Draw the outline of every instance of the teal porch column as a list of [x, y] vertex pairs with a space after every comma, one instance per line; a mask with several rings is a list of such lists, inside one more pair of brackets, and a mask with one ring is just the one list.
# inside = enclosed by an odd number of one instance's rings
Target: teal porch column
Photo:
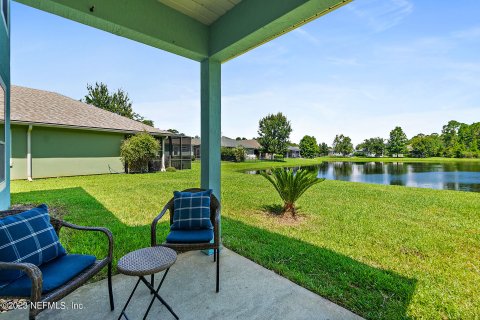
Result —
[[221, 65], [219, 61], [214, 61], [210, 59], [205, 59], [201, 64], [201, 187], [205, 189], [212, 189], [216, 197], [220, 200], [220, 186], [221, 166], [220, 148], [221, 140]]
[[0, 129], [5, 131], [0, 136], [0, 160], [1, 162], [0, 169], [4, 171], [0, 174], [0, 210], [8, 209], [10, 205], [10, 152], [11, 148], [10, 127], [10, 27], [10, 0], [4, 0], [3, 6], [0, 9], [0, 94], [0, 108], [2, 108], [4, 112], [4, 121], [2, 118], [3, 125], [0, 126]]
[[[220, 154], [221, 140], [221, 66], [220, 62], [207, 59], [201, 62], [201, 187], [204, 189], [212, 189], [214, 194], [220, 202], [221, 188], [221, 158]], [[213, 255], [213, 249], [202, 251], [206, 254]]]

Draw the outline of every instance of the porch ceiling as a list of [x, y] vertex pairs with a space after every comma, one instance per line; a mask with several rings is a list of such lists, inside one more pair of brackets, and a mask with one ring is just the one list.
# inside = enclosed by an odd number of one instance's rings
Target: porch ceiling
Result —
[[48, 12], [124, 37], [198, 61], [208, 58], [224, 62], [336, 9], [353, 0], [290, 0], [286, 1], [270, 0], [140, 0], [133, 1], [128, 0], [15, 0], [21, 3]]
[[185, 14], [206, 25], [210, 25], [220, 17], [230, 10], [242, 0], [157, 0], [160, 2], [184, 14]]

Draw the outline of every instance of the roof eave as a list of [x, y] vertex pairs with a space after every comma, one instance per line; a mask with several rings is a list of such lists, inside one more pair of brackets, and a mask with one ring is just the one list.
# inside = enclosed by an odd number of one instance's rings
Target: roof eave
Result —
[[60, 128], [64, 128], [82, 130], [98, 131], [118, 133], [134, 134], [139, 132], [146, 131], [151, 134], [157, 136], [169, 136], [168, 133], [159, 132], [155, 132], [144, 130], [130, 130], [111, 128], [101, 128], [95, 127], [79, 126], [63, 124], [36, 122], [27, 121], [11, 120], [9, 123], [19, 125], [28, 125], [46, 127]]

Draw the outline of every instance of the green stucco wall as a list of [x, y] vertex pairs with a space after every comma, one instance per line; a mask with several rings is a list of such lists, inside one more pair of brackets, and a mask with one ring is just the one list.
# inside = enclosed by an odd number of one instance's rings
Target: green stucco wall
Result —
[[124, 138], [124, 134], [96, 131], [68, 129], [41, 127], [34, 127], [32, 131], [32, 157], [37, 158], [55, 158], [62, 157], [66, 158], [73, 157], [108, 157], [119, 156], [121, 142]]
[[11, 128], [12, 154], [10, 171], [11, 179], [26, 179], [27, 177], [26, 169], [27, 139], [27, 126], [20, 126], [12, 125]]
[[[96, 131], [43, 127], [34, 126], [31, 133], [32, 147], [32, 178], [37, 178], [96, 174], [123, 172], [124, 169], [120, 159], [120, 146], [125, 134]], [[12, 125], [12, 160], [11, 175], [12, 179], [27, 179], [27, 134], [28, 126], [22, 125]]]

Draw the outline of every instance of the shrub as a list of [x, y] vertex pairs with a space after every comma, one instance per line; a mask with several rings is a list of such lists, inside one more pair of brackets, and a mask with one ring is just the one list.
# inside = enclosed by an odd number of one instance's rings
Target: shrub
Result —
[[226, 161], [235, 161], [235, 153], [233, 148], [223, 147], [221, 149], [221, 160]]
[[264, 177], [274, 186], [284, 203], [283, 213], [290, 212], [295, 218], [296, 212], [295, 203], [305, 191], [312, 186], [325, 180], [326, 179], [318, 179], [316, 171], [312, 172], [302, 169], [297, 170], [296, 172], [292, 169], [276, 168], [271, 170], [271, 174], [264, 172], [260, 173]]
[[312, 136], [305, 135], [300, 141], [299, 147], [301, 156], [305, 158], [314, 158], [318, 155], [319, 151], [319, 147], [317, 143], [316, 138]]
[[196, 159], [195, 155], [192, 155], [192, 159], [190, 160], [195, 161]]
[[460, 157], [463, 158], [479, 158], [480, 156], [480, 151], [461, 151]]
[[176, 172], [176, 168], [174, 167], [168, 167], [164, 170], [166, 170], [166, 172]]
[[277, 161], [284, 161], [284, 156], [280, 154], [275, 154], [274, 156], [274, 160]]
[[367, 157], [366, 153], [363, 151], [354, 151], [353, 156], [358, 157]]
[[158, 154], [160, 147], [159, 142], [153, 137], [149, 134], [145, 132], [141, 132], [123, 141], [120, 152], [122, 162], [127, 165], [129, 174], [131, 172], [148, 172], [148, 165], [149, 161], [153, 160]]
[[236, 163], [237, 162], [244, 162], [246, 158], [246, 152], [244, 147], [242, 146], [237, 146], [233, 151], [234, 153]]

